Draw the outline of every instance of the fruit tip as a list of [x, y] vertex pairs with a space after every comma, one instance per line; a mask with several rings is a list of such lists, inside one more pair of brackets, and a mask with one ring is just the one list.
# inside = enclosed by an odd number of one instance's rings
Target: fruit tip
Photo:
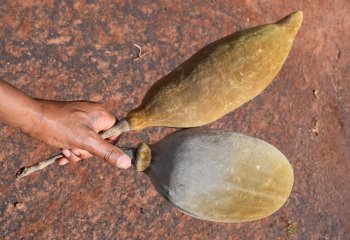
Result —
[[288, 15], [275, 23], [277, 24], [285, 27], [292, 33], [290, 34], [295, 35], [298, 31], [300, 27], [303, 20], [303, 12], [299, 10]]

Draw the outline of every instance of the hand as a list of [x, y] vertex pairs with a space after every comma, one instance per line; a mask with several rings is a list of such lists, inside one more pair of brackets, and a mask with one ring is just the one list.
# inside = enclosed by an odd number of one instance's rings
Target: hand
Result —
[[61, 148], [65, 157], [58, 160], [59, 165], [67, 164], [70, 161], [75, 162], [80, 160], [90, 158], [93, 154], [105, 160], [114, 166], [121, 168], [128, 168], [131, 164], [130, 158], [119, 149], [107, 141], [102, 139], [98, 133], [108, 129], [114, 125], [116, 120], [114, 116], [109, 113], [102, 105], [97, 103], [84, 101], [64, 102], [41, 100], [37, 100], [41, 107], [41, 112], [37, 125], [27, 133], [31, 136], [42, 141], [54, 146]]

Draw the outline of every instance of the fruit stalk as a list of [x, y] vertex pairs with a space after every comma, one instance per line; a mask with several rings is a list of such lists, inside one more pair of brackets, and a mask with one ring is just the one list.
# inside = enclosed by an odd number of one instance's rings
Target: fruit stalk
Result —
[[118, 121], [113, 127], [105, 131], [100, 134], [103, 139], [105, 139], [114, 136], [119, 136], [121, 133], [129, 131], [130, 129], [129, 123], [125, 120], [127, 119], [121, 119], [123, 120]]
[[[16, 174], [16, 179], [18, 180], [35, 172], [45, 168], [54, 163], [56, 160], [61, 158], [65, 156], [61, 153], [50, 158], [39, 162], [29, 167], [22, 167]], [[125, 154], [129, 156], [132, 162], [135, 162], [136, 150], [135, 148], [127, 147], [119, 147]]]

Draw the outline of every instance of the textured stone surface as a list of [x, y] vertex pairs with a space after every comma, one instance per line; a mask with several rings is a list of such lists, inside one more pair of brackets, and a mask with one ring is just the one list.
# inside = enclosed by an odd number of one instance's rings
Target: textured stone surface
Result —
[[[209, 126], [229, 129], [265, 140], [280, 149], [291, 162], [295, 173], [295, 184], [290, 198], [281, 210], [272, 216], [256, 222], [240, 224], [229, 224], [206, 222], [189, 217], [172, 208], [158, 195], [145, 175], [136, 173], [131, 169], [125, 171], [112, 168], [101, 160], [95, 159], [63, 167], [53, 166], [22, 181], [15, 182], [14, 176], [18, 168], [48, 157], [56, 150], [25, 136], [12, 128], [0, 125], [0, 239], [226, 239], [346, 239], [350, 234], [349, 182], [350, 162], [350, 103], [349, 52], [350, 26], [349, 18], [350, 4], [348, 0], [326, 1], [194, 1], [190, 3], [167, 3], [144, 1], [53, 1], [55, 0], [0, 1], [0, 77], [35, 97], [62, 100], [85, 99], [104, 102], [106, 107], [120, 117], [139, 104], [148, 87], [204, 45], [237, 30], [276, 20], [295, 10], [304, 11], [304, 21], [287, 61], [275, 80], [260, 96]], [[173, 129], [153, 128], [124, 135], [121, 144], [134, 145], [141, 141], [156, 142]], [[137, 44], [150, 53], [134, 62], [139, 50], [132, 44]]]

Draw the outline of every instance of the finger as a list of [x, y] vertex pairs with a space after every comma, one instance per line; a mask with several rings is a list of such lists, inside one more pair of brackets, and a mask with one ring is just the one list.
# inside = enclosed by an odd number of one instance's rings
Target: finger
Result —
[[81, 160], [82, 159], [71, 151], [70, 157], [67, 159], [72, 162], [77, 162]]
[[71, 155], [71, 151], [68, 149], [61, 149], [63, 155], [68, 159]]
[[79, 149], [70, 149], [71, 152], [77, 156], [80, 157], [81, 154]]
[[105, 160], [111, 164], [112, 165], [117, 167], [126, 169], [126, 168], [130, 167], [131, 163], [131, 162], [130, 158], [119, 149], [107, 141], [103, 140], [97, 133], [93, 132], [92, 132], [90, 138], [86, 139], [86, 140], [83, 144], [85, 149], [91, 153]]
[[80, 154], [77, 150], [76, 153], [78, 154], [76, 154], [70, 150], [68, 149], [62, 149], [62, 152], [66, 159], [70, 160], [68, 161], [77, 162], [81, 160], [82, 159], [78, 156], [76, 156]]
[[68, 159], [63, 157], [63, 158], [58, 159], [57, 161], [58, 165], [62, 166], [68, 164], [69, 162], [69, 160]]
[[87, 151], [86, 150], [78, 149], [72, 149], [71, 151], [75, 154], [82, 159], [88, 159], [92, 157], [93, 157], [93, 155]]
[[103, 112], [100, 116], [99, 121], [95, 122], [93, 125], [95, 131], [98, 132], [107, 130], [114, 126], [117, 121], [116, 117], [114, 116], [110, 113], [106, 111], [107, 112]]

